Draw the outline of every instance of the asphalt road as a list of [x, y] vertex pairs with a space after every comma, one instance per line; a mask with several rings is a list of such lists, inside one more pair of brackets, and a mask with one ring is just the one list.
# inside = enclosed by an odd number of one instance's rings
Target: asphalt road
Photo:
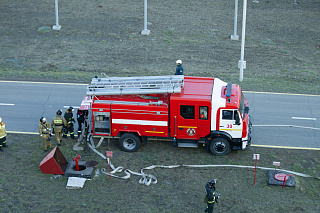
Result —
[[[253, 123], [253, 127], [252, 144], [258, 146], [276, 146], [310, 148], [320, 149], [320, 96], [265, 93], [245, 92], [245, 95], [248, 100]], [[38, 124], [40, 117], [45, 116], [50, 123], [58, 109], [64, 110], [69, 106], [78, 107], [86, 93], [86, 85], [82, 84], [37, 83], [25, 82], [0, 81], [0, 116], [6, 124], [6, 129], [9, 133], [16, 132], [36, 133]]]
[[86, 92], [86, 85], [76, 84], [41, 83], [8, 82], [0, 81], [0, 89], [1, 93], [0, 104], [0, 116], [6, 124], [6, 131], [29, 132], [38, 132], [37, 126], [40, 118], [44, 115], [51, 124], [51, 120], [55, 115], [58, 109], [62, 109], [63, 113], [68, 108], [64, 108], [64, 106], [79, 106]]

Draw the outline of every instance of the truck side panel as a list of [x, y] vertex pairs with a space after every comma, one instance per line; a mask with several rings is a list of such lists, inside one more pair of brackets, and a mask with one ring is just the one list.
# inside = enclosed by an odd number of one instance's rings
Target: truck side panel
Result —
[[160, 106], [151, 106], [131, 105], [127, 105], [111, 104], [112, 130], [112, 135], [117, 136], [121, 132], [137, 132], [141, 136], [149, 136], [168, 137], [168, 133], [169, 129], [168, 124], [168, 107]]

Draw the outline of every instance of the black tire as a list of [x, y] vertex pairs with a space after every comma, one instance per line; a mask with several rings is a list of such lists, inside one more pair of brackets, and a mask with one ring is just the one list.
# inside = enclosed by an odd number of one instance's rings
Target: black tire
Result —
[[228, 140], [224, 138], [218, 137], [220, 138], [216, 138], [212, 139], [212, 140], [210, 144], [209, 149], [212, 154], [216, 156], [223, 156], [229, 154], [230, 150], [230, 144]]
[[137, 152], [141, 145], [141, 139], [137, 136], [131, 133], [126, 133], [122, 135], [119, 140], [119, 145], [122, 150], [128, 152]]

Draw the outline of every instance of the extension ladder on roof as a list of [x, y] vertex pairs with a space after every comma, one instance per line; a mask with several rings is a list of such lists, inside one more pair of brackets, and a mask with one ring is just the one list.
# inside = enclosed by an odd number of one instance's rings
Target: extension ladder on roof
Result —
[[156, 76], [134, 77], [119, 77], [97, 78], [93, 78], [91, 84], [87, 88], [87, 96], [98, 95], [119, 95], [142, 94], [152, 94], [175, 93], [180, 93], [184, 85], [184, 75], [171, 75], [169, 76]]

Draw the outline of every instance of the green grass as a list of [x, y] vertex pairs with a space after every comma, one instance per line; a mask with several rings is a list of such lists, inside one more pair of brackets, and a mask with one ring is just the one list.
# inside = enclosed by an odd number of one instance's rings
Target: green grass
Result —
[[[48, 154], [41, 150], [41, 141], [39, 136], [10, 134], [7, 139], [8, 145], [0, 155], [0, 161], [2, 162], [0, 180], [0, 199], [1, 211], [6, 212], [174, 212], [202, 212], [206, 206], [203, 202], [205, 184], [209, 179], [217, 178], [217, 192], [221, 194], [221, 202], [215, 206], [217, 212], [275, 212], [279, 211], [288, 212], [298, 211], [303, 212], [318, 212], [320, 208], [318, 201], [320, 197], [319, 189], [320, 180], [295, 176], [296, 184], [295, 188], [277, 186], [273, 187], [267, 186], [267, 171], [257, 169], [256, 187], [253, 187], [254, 169], [224, 167], [214, 168], [191, 168], [181, 167], [173, 169], [156, 168], [156, 169], [144, 171], [154, 175], [158, 178], [158, 183], [147, 186], [138, 183], [140, 177], [133, 175], [128, 181], [112, 177], [110, 182], [109, 177], [101, 173], [90, 181], [86, 181], [83, 189], [77, 190], [66, 190], [67, 177], [54, 178], [53, 174], [43, 174], [38, 167], [42, 159]], [[316, 177], [320, 177], [319, 151], [258, 148], [254, 147], [247, 151], [235, 151], [224, 157], [215, 157], [202, 148], [194, 149], [172, 147], [171, 142], [150, 141], [136, 153], [127, 153], [120, 150], [116, 144], [117, 140], [109, 144], [113, 155], [112, 162], [115, 167], [122, 166], [126, 169], [138, 172], [143, 168], [152, 165], [181, 165], [185, 164], [198, 165], [241, 165], [254, 166], [253, 155], [258, 152], [261, 156], [257, 166], [273, 168], [272, 161], [281, 161], [281, 169], [291, 170], [312, 175]], [[76, 154], [80, 154], [84, 161], [97, 160], [99, 164], [94, 173], [102, 168], [108, 169], [107, 162], [91, 151], [86, 150], [78, 152], [71, 150], [76, 140], [66, 139], [60, 149], [67, 160], [72, 160]], [[102, 153], [109, 149], [107, 143], [103, 143], [98, 150]], [[123, 173], [118, 175], [124, 177]]]

